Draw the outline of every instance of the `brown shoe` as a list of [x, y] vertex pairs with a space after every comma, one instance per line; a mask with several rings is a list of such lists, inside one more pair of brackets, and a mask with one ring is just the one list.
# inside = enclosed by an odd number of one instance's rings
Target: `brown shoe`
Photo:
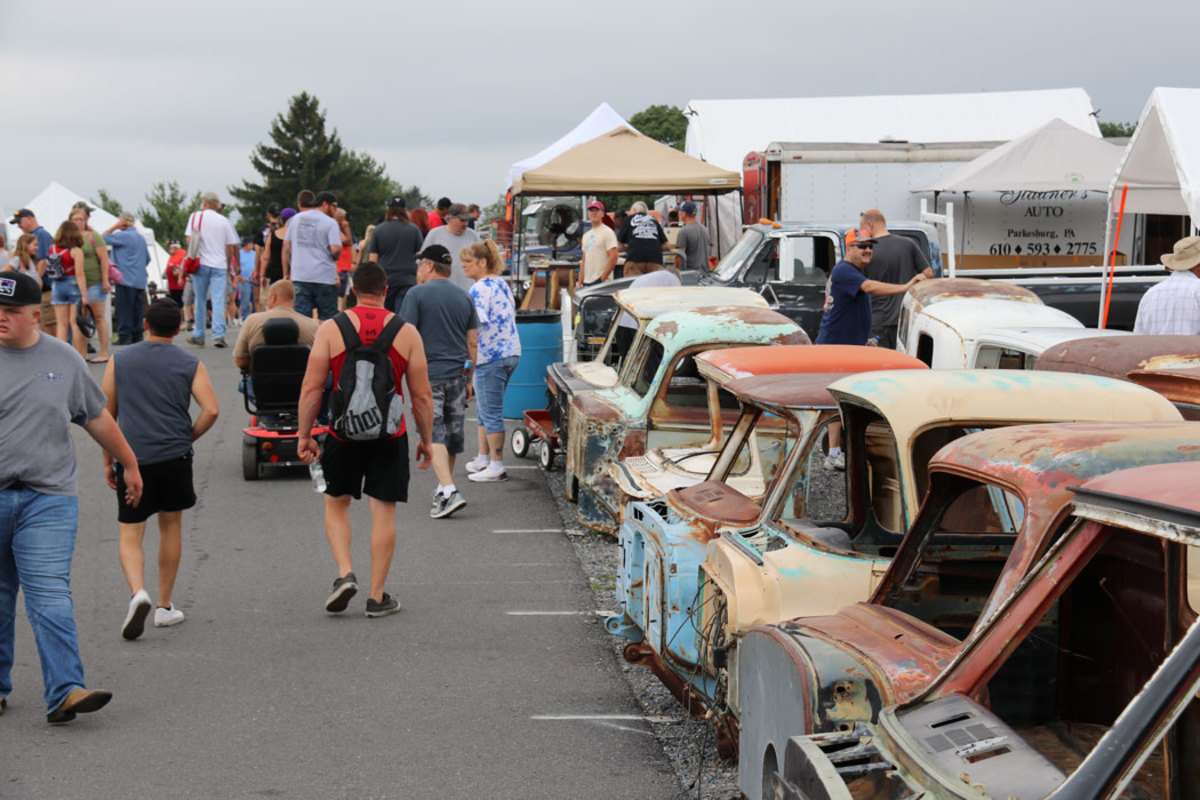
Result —
[[74, 720], [77, 714], [94, 712], [105, 706], [112, 699], [112, 693], [105, 690], [90, 690], [82, 688], [76, 688], [70, 692], [65, 700], [54, 710], [47, 714], [47, 722], [53, 724], [62, 724]]

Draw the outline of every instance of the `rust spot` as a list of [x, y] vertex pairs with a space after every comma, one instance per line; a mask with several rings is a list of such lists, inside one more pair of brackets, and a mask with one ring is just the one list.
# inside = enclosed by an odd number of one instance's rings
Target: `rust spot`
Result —
[[1099, 375], [1122, 379], [1152, 360], [1170, 356], [1169, 363], [1186, 362], [1189, 357], [1200, 362], [1200, 336], [1172, 335], [1126, 335], [1094, 337], [1069, 341], [1050, 348], [1038, 359], [1035, 369]]
[[610, 404], [595, 397], [590, 393], [583, 393], [573, 397], [571, 401], [575, 413], [581, 414], [585, 420], [601, 422], [618, 422], [621, 418], [620, 411]]
[[673, 338], [678, 332], [678, 324], [673, 321], [665, 321], [656, 327], [655, 330], [656, 335], [663, 338]]
[[1041, 304], [1041, 300], [1030, 290], [1007, 283], [973, 278], [942, 278], [923, 281], [916, 284], [907, 291], [920, 306], [928, 306], [944, 300], [959, 298], [992, 298], [1012, 300], [1034, 304]]

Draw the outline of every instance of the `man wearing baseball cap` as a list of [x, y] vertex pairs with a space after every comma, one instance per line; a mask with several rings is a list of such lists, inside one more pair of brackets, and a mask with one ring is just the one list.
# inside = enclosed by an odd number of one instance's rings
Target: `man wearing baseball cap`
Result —
[[425, 237], [424, 247], [428, 248], [433, 245], [441, 245], [447, 249], [452, 259], [451, 281], [468, 292], [474, 282], [463, 272], [460, 254], [463, 248], [480, 241], [480, 237], [475, 231], [468, 228], [468, 221], [472, 218], [463, 204], [455, 203], [450, 205], [444, 214], [445, 225], [431, 229]]
[[[33, 211], [27, 208], [23, 208], [15, 212], [9, 223], [19, 227], [22, 233], [34, 235], [37, 241], [36, 264], [39, 274], [44, 275], [46, 263], [53, 240], [53, 235], [40, 225]], [[50, 295], [51, 291], [49, 280], [43, 277], [41, 282], [42, 296], [42, 315], [41, 330], [53, 336], [56, 332], [56, 322]]]
[[581, 242], [583, 254], [576, 286], [577, 289], [597, 284], [609, 280], [616, 265], [619, 253], [617, 237], [611, 228], [604, 224], [605, 208], [602, 202], [595, 200], [587, 206], [587, 214], [591, 226], [583, 236]]
[[[0, 271], [0, 406], [0, 715], [13, 691], [11, 676], [14, 659], [16, 601], [18, 590], [24, 592], [26, 608], [41, 661], [48, 723], [69, 723], [77, 714], [100, 710], [112, 697], [108, 690], [86, 689], [70, 590], [70, 566], [78, 526], [77, 465], [69, 424], [78, 424], [125, 468], [126, 502], [135, 507], [141, 499], [142, 481], [134, 454], [105, 406], [105, 396], [90, 375], [83, 359], [66, 343], [38, 331], [42, 293], [37, 281], [21, 273]], [[109, 485], [115, 487], [115, 476], [108, 474]]]
[[1161, 256], [1161, 262], [1170, 272], [1169, 276], [1149, 289], [1140, 301], [1133, 330], [1134, 334], [1176, 334], [1191, 335], [1200, 334], [1200, 236], [1190, 236], [1176, 242], [1172, 253]]
[[676, 255], [676, 265], [678, 269], [707, 270], [708, 264], [709, 237], [707, 229], [697, 221], [697, 204], [689, 200], [680, 205], [679, 210], [683, 225], [675, 240], [675, 247], [683, 252], [682, 264], [680, 257]]
[[452, 261], [451, 253], [442, 245], [430, 245], [419, 254], [418, 284], [406, 293], [398, 314], [407, 322], [415, 326], [420, 333], [428, 366], [428, 375], [433, 397], [433, 414], [431, 460], [438, 482], [432, 501], [431, 518], [444, 519], [467, 505], [454, 484], [453, 472], [456, 456], [465, 450], [465, 415], [477, 352], [479, 320], [471, 295], [450, 280]]

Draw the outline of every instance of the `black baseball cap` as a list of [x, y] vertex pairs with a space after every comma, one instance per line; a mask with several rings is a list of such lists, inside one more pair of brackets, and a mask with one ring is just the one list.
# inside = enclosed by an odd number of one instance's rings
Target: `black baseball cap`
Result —
[[386, 208], [392, 208], [407, 209], [407, 203], [404, 197], [399, 195], [394, 195], [387, 201]]
[[40, 283], [32, 277], [15, 270], [6, 270], [0, 273], [0, 304], [11, 306], [18, 306], [41, 305], [42, 295]]
[[279, 216], [282, 209], [281, 205], [278, 203], [271, 203], [266, 210], [267, 214], [271, 216]]
[[10, 224], [16, 225], [20, 219], [30, 217], [36, 217], [33, 211], [27, 208], [23, 208], [14, 213], [10, 221]]
[[[453, 260], [449, 250], [445, 247], [441, 245], [436, 244], [428, 246], [416, 256], [420, 259], [449, 265], [453, 263]], [[40, 291], [39, 298], [38, 302], [40, 302]]]

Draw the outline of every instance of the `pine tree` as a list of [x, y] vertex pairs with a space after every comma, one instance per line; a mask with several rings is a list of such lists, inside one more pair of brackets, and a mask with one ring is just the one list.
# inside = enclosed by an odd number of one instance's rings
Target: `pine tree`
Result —
[[230, 187], [230, 194], [238, 200], [240, 233], [248, 234], [263, 224], [267, 207], [271, 204], [296, 207], [296, 198], [300, 190], [331, 191], [339, 197], [339, 206], [345, 210], [355, 233], [360, 236], [367, 225], [380, 220], [386, 201], [396, 185], [386, 177], [385, 167], [368, 154], [357, 153], [344, 147], [336, 130], [326, 130], [326, 117], [316, 97], [303, 92], [291, 98], [287, 112], [276, 117], [269, 131], [270, 142], [258, 144], [250, 156], [251, 164], [262, 179], [258, 182], [244, 181], [240, 187]]
[[161, 245], [171, 239], [174, 239], [182, 243], [189, 213], [200, 208], [200, 192], [193, 193], [190, 197], [181, 189], [176, 181], [155, 183], [146, 197], [147, 206], [139, 206], [137, 216], [145, 226], [154, 230], [156, 238]]

